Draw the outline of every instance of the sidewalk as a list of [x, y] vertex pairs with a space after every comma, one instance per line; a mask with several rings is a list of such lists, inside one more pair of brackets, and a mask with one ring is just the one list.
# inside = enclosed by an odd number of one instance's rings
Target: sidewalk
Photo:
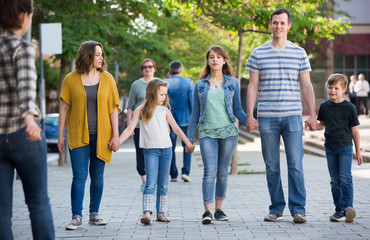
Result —
[[[329, 221], [329, 217], [334, 211], [330, 189], [329, 178], [325, 158], [306, 154], [304, 158], [304, 169], [307, 193], [307, 224], [294, 224], [287, 208], [284, 213], [284, 221], [273, 223], [263, 221], [264, 216], [268, 213], [269, 197], [266, 183], [265, 174], [247, 174], [230, 176], [227, 197], [224, 203], [223, 209], [230, 219], [228, 222], [215, 222], [210, 225], [201, 225], [201, 217], [203, 213], [201, 185], [203, 168], [198, 145], [192, 159], [191, 183], [185, 183], [180, 180], [176, 183], [170, 182], [168, 196], [169, 205], [168, 216], [173, 222], [167, 224], [155, 222], [149, 226], [143, 226], [140, 222], [142, 193], [140, 189], [140, 179], [136, 171], [135, 162], [135, 151], [131, 140], [121, 146], [120, 152], [114, 153], [111, 165], [106, 165], [104, 193], [100, 211], [101, 217], [109, 222], [107, 226], [89, 226], [87, 222], [89, 198], [89, 179], [87, 183], [84, 206], [84, 228], [73, 231], [66, 231], [65, 227], [69, 222], [71, 217], [70, 208], [70, 186], [72, 178], [70, 166], [58, 167], [54, 161], [49, 166], [49, 192], [53, 212], [56, 235], [56, 239], [81, 239], [85, 240], [98, 239], [102, 240], [147, 239], [223, 239], [227, 240], [248, 239], [370, 239], [370, 162], [359, 166], [353, 161], [354, 205], [357, 211], [357, 217], [353, 223], [333, 223]], [[32, 239], [28, 214], [20, 181], [14, 181], [13, 226], [14, 240]], [[240, 170], [257, 172], [265, 170], [259, 143], [249, 143], [238, 146]], [[283, 185], [287, 198], [287, 180], [285, 154], [281, 152], [281, 166]], [[182, 156], [181, 152], [177, 152], [178, 166], [182, 166], [181, 162]]]

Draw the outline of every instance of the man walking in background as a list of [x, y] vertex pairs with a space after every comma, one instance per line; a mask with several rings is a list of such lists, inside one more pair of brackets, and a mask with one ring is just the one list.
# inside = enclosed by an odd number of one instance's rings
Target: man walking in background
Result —
[[[163, 80], [169, 82], [168, 95], [170, 100], [171, 112], [174, 118], [184, 133], [188, 136], [188, 127], [190, 120], [192, 106], [193, 102], [193, 98], [194, 84], [192, 80], [188, 78], [182, 77], [183, 64], [179, 61], [174, 61], [170, 63], [169, 70], [170, 77]], [[186, 182], [190, 182], [190, 176], [189, 178], [191, 163], [191, 153], [185, 152], [185, 145], [182, 141], [183, 151], [183, 166], [181, 170], [181, 179]], [[176, 146], [177, 136], [171, 129], [170, 136], [171, 138], [173, 151], [170, 172], [171, 178], [171, 182], [177, 182], [178, 172], [176, 164], [176, 157], [175, 150]]]

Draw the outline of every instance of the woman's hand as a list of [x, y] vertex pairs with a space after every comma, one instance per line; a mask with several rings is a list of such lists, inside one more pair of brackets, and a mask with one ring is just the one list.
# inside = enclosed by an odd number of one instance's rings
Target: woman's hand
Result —
[[110, 142], [108, 142], [108, 145], [109, 149], [113, 150], [114, 152], [118, 151], [118, 150], [120, 146], [120, 141], [118, 136], [113, 136]]
[[34, 141], [41, 140], [41, 130], [39, 126], [35, 121], [34, 119], [34, 115], [30, 114], [25, 117], [24, 121], [26, 125], [26, 131], [27, 139], [32, 142]]

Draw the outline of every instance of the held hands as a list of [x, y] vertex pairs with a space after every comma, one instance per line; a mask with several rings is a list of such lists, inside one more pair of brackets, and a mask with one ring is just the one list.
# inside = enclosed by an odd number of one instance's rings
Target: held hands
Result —
[[312, 132], [313, 131], [317, 130], [317, 124], [318, 124], [316, 119], [315, 118], [310, 116], [305, 122], [305, 128], [309, 128]]
[[185, 147], [186, 152], [189, 153], [193, 153], [194, 149], [195, 149], [195, 145], [191, 144], [191, 145]]
[[258, 121], [259, 120], [256, 120], [253, 116], [249, 116], [248, 114], [246, 123], [245, 125], [248, 131], [250, 132], [254, 132], [254, 130], [259, 128]]
[[109, 149], [113, 150], [114, 152], [118, 151], [118, 150], [120, 146], [120, 140], [118, 136], [113, 136], [110, 142], [108, 142], [108, 145]]

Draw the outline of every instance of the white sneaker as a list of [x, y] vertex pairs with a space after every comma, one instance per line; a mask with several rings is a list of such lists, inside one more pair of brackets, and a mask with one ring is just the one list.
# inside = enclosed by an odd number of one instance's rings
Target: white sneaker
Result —
[[190, 182], [190, 177], [188, 175], [183, 174], [182, 173], [181, 178], [184, 182]]

